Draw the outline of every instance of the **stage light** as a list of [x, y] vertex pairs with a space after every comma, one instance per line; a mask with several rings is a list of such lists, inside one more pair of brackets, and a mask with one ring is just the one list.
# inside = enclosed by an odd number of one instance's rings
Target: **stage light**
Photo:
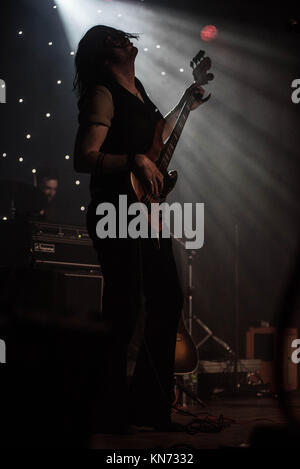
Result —
[[3, 221], [7, 221], [7, 217], [4, 216], [2, 219]]
[[33, 175], [34, 174], [36, 173], [36, 169], [34, 167], [32, 170]]
[[54, 43], [50, 41], [48, 44], [50, 46], [54, 45], [52, 44]]
[[7, 155], [6, 153], [3, 153], [2, 156], [3, 157], [5, 158]]
[[218, 33], [216, 26], [212, 25], [206, 25], [201, 31], [200, 36], [201, 34], [201, 39], [207, 42], [212, 40], [215, 39]]
[[18, 34], [21, 35], [23, 34], [23, 31], [19, 31]]
[[76, 180], [75, 183], [76, 185], [80, 185], [80, 181], [78, 180]]
[[85, 209], [84, 205], [83, 207], [82, 205], [80, 208], [81, 211], [84, 211]]
[[57, 84], [59, 85], [63, 82], [61, 80], [57, 80]]
[[30, 139], [31, 137], [30, 133], [29, 135], [28, 133], [26, 136], [26, 139]]
[[50, 113], [46, 113], [46, 117], [48, 118], [52, 115]]
[[68, 160], [70, 159], [70, 156], [69, 155], [65, 155], [65, 159]]
[[23, 98], [19, 98], [18, 102], [19, 100], [19, 103], [23, 103]]
[[19, 157], [19, 162], [23, 162], [23, 157]]

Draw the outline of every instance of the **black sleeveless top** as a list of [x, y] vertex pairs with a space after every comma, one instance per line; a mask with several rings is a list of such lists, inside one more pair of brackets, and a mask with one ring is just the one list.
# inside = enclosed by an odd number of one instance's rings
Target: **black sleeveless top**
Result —
[[[151, 147], [153, 140], [156, 122], [164, 117], [162, 115], [155, 105], [149, 98], [141, 82], [135, 77], [135, 83], [142, 96], [144, 103], [120, 84], [114, 81], [101, 83], [101, 85], [107, 87], [111, 93], [114, 107], [114, 115], [105, 140], [101, 147], [101, 152], [107, 153], [118, 154], [138, 153], [145, 154]], [[99, 170], [96, 175], [92, 173], [90, 183], [90, 191], [93, 199], [102, 200], [109, 199], [113, 196], [127, 193], [128, 175], [128, 171], [123, 171], [119, 173], [109, 174], [102, 174]]]

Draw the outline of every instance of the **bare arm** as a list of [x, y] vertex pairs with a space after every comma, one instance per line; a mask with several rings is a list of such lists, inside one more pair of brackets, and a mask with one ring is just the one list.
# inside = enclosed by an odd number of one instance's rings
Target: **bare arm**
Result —
[[187, 99], [192, 93], [195, 99], [192, 105], [191, 110], [195, 109], [206, 100], [201, 100], [205, 90], [197, 83], [194, 83], [188, 87], [182, 96], [178, 103], [164, 118], [166, 122], [163, 133], [163, 141], [165, 142], [170, 135], [173, 129], [180, 114], [181, 110]]
[[[91, 173], [96, 170], [99, 163], [101, 157], [101, 173], [104, 175], [128, 170], [129, 156], [126, 154], [113, 154], [101, 152], [101, 148], [107, 135], [108, 127], [97, 124], [86, 126], [79, 126], [76, 138], [74, 153], [74, 168], [76, 172], [87, 173]], [[158, 196], [163, 187], [163, 176], [154, 163], [145, 155], [137, 154], [134, 158], [131, 169], [144, 183], [149, 192], [151, 192]]]
[[104, 158], [100, 165], [104, 174], [116, 171], [121, 171], [126, 169], [128, 162], [128, 155], [124, 154], [116, 155], [118, 154], [106, 154], [105, 158], [103, 157], [104, 153], [99, 150], [103, 144], [109, 129], [107, 126], [94, 124], [85, 127], [80, 125], [76, 137], [74, 152], [74, 168], [76, 172], [87, 173], [91, 173], [96, 169], [99, 158]]

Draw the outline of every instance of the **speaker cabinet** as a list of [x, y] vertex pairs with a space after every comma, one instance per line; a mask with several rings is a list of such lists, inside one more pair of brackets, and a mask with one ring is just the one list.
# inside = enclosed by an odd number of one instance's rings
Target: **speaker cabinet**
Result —
[[75, 271], [68, 270], [42, 269], [31, 269], [23, 271], [19, 271], [17, 285], [20, 292], [18, 296], [18, 310], [30, 313], [45, 313], [60, 316], [73, 316], [79, 319], [89, 319], [101, 314], [102, 308], [103, 276], [99, 272], [87, 271], [83, 269]]
[[[259, 372], [262, 378], [265, 383], [270, 383], [272, 391], [276, 391], [275, 381], [276, 373], [276, 367], [279, 366], [279, 361], [277, 355], [278, 328], [270, 327], [252, 328], [252, 326], [246, 334], [246, 358], [251, 359], [261, 359], [261, 364]], [[291, 356], [292, 352], [291, 345], [292, 341], [297, 338], [298, 333], [296, 328], [287, 328], [283, 330], [284, 338], [284, 367], [283, 371], [284, 375], [284, 387], [286, 391], [291, 391], [296, 390], [298, 386], [297, 379], [297, 365], [291, 361]]]
[[95, 273], [75, 272], [70, 272], [64, 271], [59, 273], [60, 279], [58, 287], [58, 297], [59, 305], [63, 312], [68, 315], [75, 315], [78, 317], [85, 317], [91, 313], [96, 313], [101, 314], [102, 308], [103, 276]]

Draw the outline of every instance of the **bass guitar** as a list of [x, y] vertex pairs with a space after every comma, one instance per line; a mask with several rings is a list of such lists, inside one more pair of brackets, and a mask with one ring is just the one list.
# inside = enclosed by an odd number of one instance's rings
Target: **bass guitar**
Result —
[[[167, 196], [172, 190], [176, 183], [178, 174], [176, 170], [168, 170], [169, 165], [185, 124], [187, 120], [195, 98], [191, 93], [187, 98], [185, 102], [172, 132], [165, 144], [162, 137], [165, 124], [165, 119], [159, 120], [156, 126], [152, 145], [150, 149], [146, 154], [157, 166], [164, 177], [164, 182], [163, 189], [158, 198], [147, 191], [142, 183], [132, 171], [130, 174], [130, 187], [131, 191], [137, 200], [141, 202], [146, 206], [147, 212], [148, 220], [155, 232], [161, 231], [162, 226], [159, 222], [159, 226], [153, 225], [151, 218], [151, 203], [161, 203], [165, 201]], [[193, 71], [194, 82], [203, 86], [213, 79], [213, 74], [208, 72], [211, 66], [211, 58], [205, 57], [205, 52], [200, 50], [198, 54], [194, 57], [190, 63]], [[207, 101], [211, 95], [210, 93], [206, 98], [202, 99], [202, 103]]]

